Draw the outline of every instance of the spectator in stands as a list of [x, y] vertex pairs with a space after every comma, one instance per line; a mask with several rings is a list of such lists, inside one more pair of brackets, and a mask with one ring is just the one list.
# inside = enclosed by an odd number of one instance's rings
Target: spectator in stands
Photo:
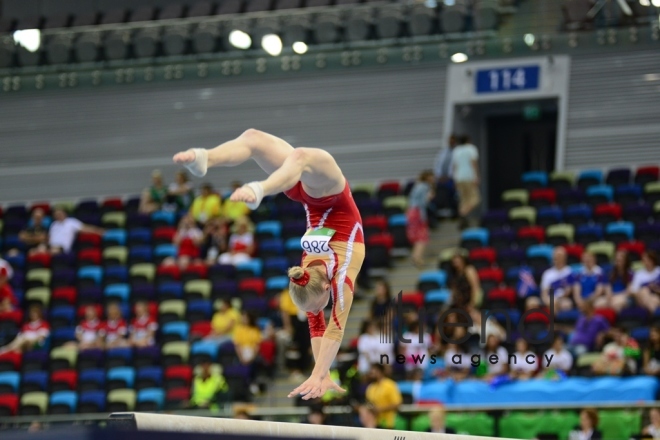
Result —
[[7, 345], [0, 348], [0, 355], [12, 351], [23, 352], [43, 348], [44, 345], [50, 334], [50, 326], [43, 319], [43, 314], [41, 305], [37, 304], [31, 304], [28, 310], [28, 322], [24, 324], [15, 339]]
[[598, 413], [595, 409], [587, 408], [580, 411], [580, 425], [569, 433], [569, 440], [602, 440], [602, 435], [601, 431], [597, 430], [599, 419]]
[[233, 228], [234, 230], [229, 239], [229, 251], [220, 255], [219, 260], [220, 264], [230, 264], [237, 265], [250, 260], [255, 248], [254, 236], [252, 231], [253, 227], [250, 221], [247, 217], [242, 217], [235, 220]]
[[390, 310], [392, 303], [391, 288], [389, 282], [383, 278], [376, 281], [374, 288], [374, 298], [372, 301], [370, 311], [370, 318], [378, 320], [383, 318]]
[[220, 254], [227, 252], [228, 248], [228, 229], [226, 221], [223, 218], [217, 217], [208, 220], [204, 226], [202, 240], [202, 257], [208, 265], [212, 265], [216, 263]]
[[310, 407], [309, 413], [307, 414], [306, 421], [307, 424], [318, 425], [325, 425], [326, 421], [326, 416], [323, 410], [322, 406], [315, 405]]
[[436, 406], [429, 411], [429, 418], [430, 426], [427, 432], [435, 433], [448, 434], [456, 434], [456, 431], [452, 428], [446, 427], [445, 422], [445, 409], [441, 406]]
[[18, 302], [15, 296], [12, 288], [9, 282], [9, 271], [6, 266], [0, 265], [0, 314], [12, 312], [18, 304]]
[[551, 348], [546, 351], [541, 359], [541, 365], [542, 369], [539, 374], [540, 377], [549, 378], [556, 378], [558, 373], [566, 375], [570, 372], [573, 364], [573, 358], [570, 352], [565, 348], [564, 343], [563, 335], [559, 334], [555, 334], [555, 336]]
[[93, 305], [89, 305], [85, 307], [84, 318], [76, 328], [77, 345], [80, 350], [102, 348], [103, 346], [103, 340], [101, 332], [103, 327], [102, 323], [98, 316], [96, 307]]
[[288, 352], [295, 354], [295, 362], [291, 362], [290, 367], [292, 380], [297, 382], [304, 379], [303, 372], [307, 371], [309, 367], [311, 359], [310, 355], [311, 345], [311, 341], [309, 335], [309, 326], [306, 313], [300, 311], [291, 298], [288, 288], [283, 290], [279, 297], [279, 307], [284, 331], [286, 335], [286, 339], [289, 345]]
[[642, 431], [642, 435], [650, 437], [654, 439], [660, 439], [660, 408], [651, 408], [649, 411], [649, 418], [650, 424], [644, 427]]
[[525, 380], [533, 378], [537, 371], [539, 366], [537, 355], [530, 351], [528, 342], [523, 338], [517, 338], [515, 345], [516, 351], [511, 358], [509, 363], [510, 377], [514, 379]]
[[474, 308], [481, 295], [481, 286], [478, 274], [475, 268], [465, 256], [458, 253], [451, 259], [450, 278], [450, 286], [452, 294], [451, 299], [451, 308], [458, 308], [470, 311]]
[[452, 176], [452, 155], [453, 151], [457, 145], [457, 137], [455, 134], [451, 134], [448, 139], [447, 145], [441, 148], [435, 160], [433, 171], [435, 178], [442, 183], [449, 181]]
[[377, 427], [387, 429], [393, 429], [398, 409], [403, 400], [402, 396], [396, 383], [385, 375], [385, 369], [383, 365], [377, 363], [372, 365], [370, 373], [372, 381], [366, 391], [366, 400], [375, 410], [377, 417]]
[[582, 305], [581, 310], [581, 314], [576, 323], [574, 331], [568, 347], [569, 351], [576, 357], [584, 353], [599, 350], [603, 343], [603, 337], [610, 327], [609, 322], [603, 316], [594, 314], [594, 306], [592, 301], [585, 301]]
[[[478, 310], [474, 309], [469, 312], [472, 319], [472, 326], [467, 330], [470, 334], [479, 336], [479, 344], [482, 348], [485, 347], [490, 336], [494, 336], [501, 341], [507, 338], [507, 332], [497, 321], [494, 316], [488, 314], [485, 325], [483, 325], [483, 320], [482, 313]], [[482, 326], [484, 331], [482, 332]]]
[[179, 223], [178, 229], [173, 238], [173, 243], [178, 247], [178, 264], [181, 268], [185, 268], [189, 264], [191, 259], [195, 259], [200, 257], [200, 247], [203, 241], [203, 232], [197, 225], [191, 215], [187, 214], [182, 217]]
[[375, 408], [371, 405], [367, 404], [368, 405], [360, 405], [358, 408], [358, 416], [359, 422], [361, 427], [366, 428], [375, 429], [379, 428], [378, 423], [378, 414]]
[[413, 246], [411, 256], [413, 264], [419, 268], [424, 267], [424, 258], [425, 252], [429, 239], [429, 225], [427, 215], [428, 204], [434, 196], [434, 177], [432, 171], [426, 170], [421, 172], [417, 181], [413, 187], [408, 198], [408, 206], [406, 215], [407, 221], [406, 231], [408, 239]]
[[175, 173], [175, 181], [169, 185], [167, 200], [169, 207], [169, 209], [181, 211], [187, 211], [191, 205], [194, 195], [194, 191], [187, 172], [180, 170]]
[[634, 273], [630, 288], [631, 293], [635, 296], [636, 300], [639, 305], [648, 309], [651, 314], [655, 313], [656, 309], [660, 306], [660, 266], [658, 266], [658, 255], [653, 251], [647, 251], [642, 254], [642, 262], [643, 266]]
[[660, 327], [652, 327], [650, 330], [648, 343], [643, 353], [643, 370], [644, 374], [655, 376], [660, 376]]
[[51, 253], [70, 252], [78, 232], [82, 232], [102, 235], [106, 232], [101, 228], [91, 225], [84, 224], [75, 218], [68, 217], [66, 211], [60, 207], [56, 207], [53, 212], [54, 221], [50, 224], [48, 245]]
[[451, 174], [455, 183], [459, 201], [459, 214], [460, 220], [459, 227], [464, 228], [468, 226], [468, 216], [479, 206], [481, 199], [479, 189], [479, 178], [478, 151], [475, 145], [471, 144], [469, 136], [461, 136], [459, 140], [459, 145], [454, 148], [452, 152], [451, 167]]
[[200, 224], [205, 224], [209, 219], [221, 216], [221, 200], [219, 195], [215, 193], [211, 184], [209, 183], [204, 183], [201, 187], [200, 195], [195, 198], [191, 206], [189, 213], [194, 219], [194, 220]]
[[[222, 215], [229, 220], [233, 222], [242, 217], [249, 216], [250, 210], [244, 202], [236, 201], [231, 201], [228, 197], [224, 202], [222, 208]], [[243, 186], [242, 182], [235, 181], [231, 183], [231, 191], [232, 193]]]
[[[496, 335], [492, 334], [487, 337], [486, 346], [484, 350], [484, 356], [481, 362], [486, 362], [487, 367], [486, 371], [485, 380], [490, 380], [494, 378], [508, 373], [509, 370], [508, 365], [508, 361], [509, 357], [507, 349], [501, 345], [501, 339]], [[497, 356], [497, 362], [490, 362], [491, 356]]]
[[386, 355], [389, 362], [394, 362], [394, 348], [393, 344], [383, 341], [379, 331], [379, 327], [376, 321], [370, 320], [364, 322], [362, 330], [357, 342], [358, 358], [358, 372], [365, 377], [369, 372], [372, 364], [381, 363], [381, 356]]
[[220, 372], [212, 369], [212, 364], [210, 360], [203, 360], [199, 367], [199, 371], [195, 376], [193, 380], [191, 394], [190, 407], [197, 408], [217, 408], [218, 401], [226, 401], [227, 394], [229, 390], [227, 382]]
[[[470, 356], [465, 348], [465, 346], [461, 344], [455, 344], [449, 343], [445, 352], [444, 355], [445, 368], [450, 378], [457, 382], [465, 379], [470, 375], [472, 367], [470, 361]], [[460, 333], [464, 332], [464, 328], [460, 327], [455, 328], [461, 331], [454, 335], [451, 339], [456, 341], [461, 339]]]
[[106, 312], [107, 319], [100, 331], [100, 335], [105, 339], [105, 348], [107, 349], [123, 347], [129, 347], [129, 342], [127, 338], [128, 332], [127, 326], [122, 316], [122, 313], [118, 303], [112, 302], [107, 305]]
[[0, 270], [5, 269], [5, 274], [7, 281], [12, 279], [13, 275], [13, 269], [9, 262], [0, 257]]
[[41, 248], [42, 249], [47, 245], [48, 239], [48, 230], [44, 222], [45, 215], [44, 210], [40, 208], [35, 208], [31, 215], [31, 219], [26, 228], [19, 232], [19, 239], [25, 246], [28, 252], [29, 253], [33, 253], [35, 249]]
[[231, 341], [235, 330], [241, 319], [240, 312], [233, 307], [230, 300], [227, 298], [223, 298], [219, 300], [219, 305], [218, 309], [213, 315], [211, 323], [211, 333], [204, 339], [213, 341], [220, 344]]
[[554, 248], [553, 253], [553, 266], [543, 272], [541, 282], [541, 297], [545, 305], [551, 307], [551, 293], [553, 294], [554, 302], [553, 306], [555, 311], [563, 311], [573, 309], [574, 307], [572, 292], [573, 284], [573, 276], [571, 267], [567, 265], [567, 254], [565, 248], [559, 246]]
[[604, 275], [602, 270], [596, 263], [596, 258], [594, 254], [590, 252], [584, 252], [582, 256], [582, 267], [578, 273], [574, 276], [573, 295], [574, 300], [579, 309], [584, 300], [593, 300], [595, 308], [606, 307], [609, 302], [607, 291], [604, 286]]
[[601, 353], [601, 357], [593, 363], [592, 368], [594, 374], [599, 375], [620, 376], [626, 374], [635, 374], [637, 369], [637, 361], [640, 357], [641, 352], [638, 344], [636, 340], [628, 335], [624, 329], [612, 328], [605, 337], [606, 342]]
[[139, 212], [143, 214], [150, 214], [161, 209], [163, 205], [167, 200], [168, 190], [163, 182], [162, 173], [158, 170], [154, 170], [151, 175], [152, 181], [151, 186], [143, 191], [140, 199]]
[[151, 346], [155, 344], [155, 334], [159, 324], [151, 317], [147, 306], [147, 302], [140, 301], [135, 304], [135, 316], [129, 328], [129, 339], [132, 346], [137, 348]]
[[633, 277], [633, 273], [631, 269], [631, 263], [628, 252], [624, 250], [618, 250], [615, 255], [614, 259], [614, 263], [608, 278], [608, 283], [606, 287], [607, 291], [607, 295], [610, 300], [610, 306], [619, 312], [629, 303], [630, 295], [628, 288]]
[[241, 363], [245, 365], [249, 365], [253, 363], [257, 356], [259, 351], [259, 347], [262, 341], [262, 335], [260, 330], [256, 323], [256, 319], [253, 314], [243, 311], [241, 315], [241, 320], [234, 330], [233, 339], [237, 355]]
[[[408, 324], [408, 330], [403, 335], [404, 339], [410, 340], [410, 342], [404, 344], [400, 344], [400, 349], [406, 360], [405, 367], [409, 374], [418, 369], [424, 370], [428, 367], [430, 357], [429, 352], [432, 346], [432, 339], [430, 334], [425, 331], [422, 335], [422, 340], [420, 343], [420, 325], [418, 319]], [[378, 360], [380, 363], [380, 355]]]

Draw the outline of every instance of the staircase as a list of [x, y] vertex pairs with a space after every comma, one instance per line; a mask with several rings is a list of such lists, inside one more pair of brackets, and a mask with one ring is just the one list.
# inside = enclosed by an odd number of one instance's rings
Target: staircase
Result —
[[[302, 382], [290, 380], [288, 371], [281, 364], [277, 369], [277, 373], [273, 383], [269, 384], [267, 393], [256, 398], [254, 403], [260, 407], [289, 407], [294, 405], [294, 400], [287, 397], [288, 393]], [[444, 220], [431, 232], [429, 245], [427, 249], [427, 265], [422, 270], [434, 270], [437, 266], [437, 256], [442, 249], [455, 246], [458, 241], [458, 229], [455, 221]], [[387, 275], [391, 285], [393, 296], [400, 291], [410, 291], [415, 289], [418, 277], [421, 271], [412, 265], [407, 255], [395, 258], [393, 267]], [[350, 318], [345, 333], [344, 340], [345, 344], [358, 336], [362, 322], [368, 315], [372, 296], [370, 291], [362, 291], [352, 305]]]

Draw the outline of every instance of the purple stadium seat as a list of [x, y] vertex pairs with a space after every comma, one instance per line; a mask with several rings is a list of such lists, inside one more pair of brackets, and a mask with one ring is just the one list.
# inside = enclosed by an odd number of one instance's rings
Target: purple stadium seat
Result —
[[509, 229], [503, 229], [502, 228], [491, 231], [490, 236], [489, 242], [490, 246], [496, 249], [499, 253], [501, 250], [510, 248], [516, 239], [516, 232]]
[[112, 24], [123, 23], [126, 18], [126, 11], [123, 9], [113, 9], [104, 13], [99, 23], [103, 25], [108, 24]]
[[631, 182], [632, 173], [629, 168], [616, 168], [618, 169], [613, 169], [608, 172], [606, 179], [606, 184], [613, 186], [627, 185]]
[[189, 8], [187, 16], [190, 17], [200, 17], [209, 16], [213, 14], [215, 6], [212, 2], [208, 1], [200, 1], [195, 3]]
[[223, 0], [218, 7], [216, 13], [217, 15], [236, 14], [241, 12], [243, 8], [243, 0]]
[[169, 4], [160, 10], [158, 16], [158, 20], [178, 19], [183, 17], [184, 11], [184, 6], [181, 4]]
[[624, 309], [618, 314], [616, 323], [618, 327], [619, 326], [629, 330], [633, 328], [640, 327], [646, 325], [648, 321], [649, 315], [648, 311], [644, 308], [638, 307], [629, 307]]
[[149, 21], [153, 19], [155, 14], [154, 8], [150, 6], [142, 6], [130, 12], [129, 22], [138, 22]]
[[508, 222], [508, 212], [505, 210], [493, 210], [487, 212], [482, 216], [481, 221], [481, 226], [491, 230], [504, 227]]

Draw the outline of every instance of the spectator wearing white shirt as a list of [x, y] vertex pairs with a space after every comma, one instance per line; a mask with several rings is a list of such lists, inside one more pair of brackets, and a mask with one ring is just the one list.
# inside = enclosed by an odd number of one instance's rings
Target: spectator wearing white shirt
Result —
[[529, 346], [527, 342], [524, 338], [519, 338], [516, 342], [516, 351], [510, 358], [509, 366], [510, 372], [510, 376], [515, 379], [526, 380], [532, 378], [535, 374], [538, 368], [538, 359], [536, 355], [529, 350]]
[[556, 334], [551, 348], [546, 351], [541, 359], [542, 369], [538, 375], [543, 377], [554, 371], [560, 371], [567, 374], [571, 370], [573, 363], [573, 358], [570, 352], [565, 347], [562, 335]]
[[560, 311], [569, 310], [574, 308], [572, 296], [573, 282], [573, 275], [571, 267], [567, 265], [567, 254], [565, 248], [559, 246], [554, 248], [553, 253], [553, 266], [543, 272], [541, 282], [541, 297], [545, 305], [550, 307], [550, 293], [554, 293], [554, 311]]
[[[489, 380], [500, 375], [507, 374], [509, 370], [508, 365], [508, 357], [509, 359], [508, 351], [501, 344], [501, 340], [495, 333], [488, 336], [484, 352], [485, 356], [481, 361], [486, 362], [487, 368], [487, 373], [484, 379]], [[491, 362], [491, 356], [497, 356], [492, 358], [493, 362]]]
[[468, 223], [466, 218], [479, 206], [481, 199], [479, 189], [479, 173], [478, 160], [479, 154], [476, 146], [471, 144], [468, 136], [462, 136], [459, 141], [459, 145], [453, 149], [451, 163], [451, 173], [457, 190], [459, 202], [459, 216], [461, 219], [461, 227], [466, 227]]
[[404, 344], [401, 344], [403, 353], [405, 355], [406, 361], [405, 367], [408, 372], [418, 369], [425, 370], [429, 364], [429, 351], [432, 345], [432, 340], [431, 336], [428, 332], [424, 332], [420, 341], [420, 328], [418, 320], [409, 324], [408, 331], [403, 333], [403, 339], [411, 341]]
[[462, 346], [457, 344], [448, 344], [444, 356], [445, 367], [451, 378], [456, 381], [460, 381], [466, 379], [469, 375], [472, 368], [470, 356]]
[[73, 246], [77, 233], [82, 232], [98, 234], [103, 235], [105, 231], [101, 228], [94, 226], [85, 224], [74, 218], [68, 217], [66, 212], [63, 208], [59, 207], [53, 211], [54, 220], [51, 224], [49, 230], [49, 237], [48, 242], [50, 253], [69, 253]]
[[658, 265], [658, 259], [657, 254], [653, 251], [647, 251], [642, 254], [642, 260], [643, 267], [635, 272], [630, 287], [630, 291], [639, 305], [648, 309], [652, 315], [660, 305], [660, 268]]
[[234, 232], [230, 235], [229, 242], [229, 251], [220, 255], [219, 260], [219, 264], [230, 264], [237, 265], [246, 262], [250, 260], [255, 248], [254, 236], [252, 231], [252, 225], [248, 218], [244, 217], [241, 217], [234, 222]]
[[37, 304], [32, 304], [28, 310], [28, 322], [24, 324], [20, 331], [14, 340], [7, 345], [0, 348], [0, 355], [8, 352], [15, 351], [20, 353], [34, 349], [43, 348], [44, 344], [50, 333], [50, 326], [43, 319], [42, 307]]
[[[386, 342], [379, 332], [376, 322], [372, 321], [366, 321], [364, 327], [363, 332], [358, 338], [357, 346], [358, 352], [358, 372], [363, 375], [368, 374], [371, 368], [371, 365], [376, 363], [380, 364], [385, 362], [385, 355], [390, 362], [394, 363], [394, 357], [393, 344]], [[383, 356], [383, 362], [380, 361]]]
[[0, 270], [4, 268], [6, 272], [4, 272], [7, 280], [11, 280], [13, 276], [13, 269], [9, 262], [1, 258], [0, 259]]
[[649, 412], [649, 418], [650, 424], [645, 427], [642, 432], [645, 436], [649, 436], [655, 440], [660, 440], [660, 408], [651, 408]]

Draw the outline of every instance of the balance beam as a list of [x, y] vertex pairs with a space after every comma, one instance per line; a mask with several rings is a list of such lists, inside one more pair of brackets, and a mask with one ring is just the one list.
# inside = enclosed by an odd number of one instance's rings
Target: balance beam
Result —
[[249, 420], [185, 416], [147, 413], [112, 413], [109, 420], [111, 426], [127, 429], [149, 431], [159, 431], [216, 434], [255, 436], [271, 436], [275, 438], [309, 438], [367, 440], [504, 440], [490, 437], [479, 437], [463, 435], [428, 433], [333, 426]]

